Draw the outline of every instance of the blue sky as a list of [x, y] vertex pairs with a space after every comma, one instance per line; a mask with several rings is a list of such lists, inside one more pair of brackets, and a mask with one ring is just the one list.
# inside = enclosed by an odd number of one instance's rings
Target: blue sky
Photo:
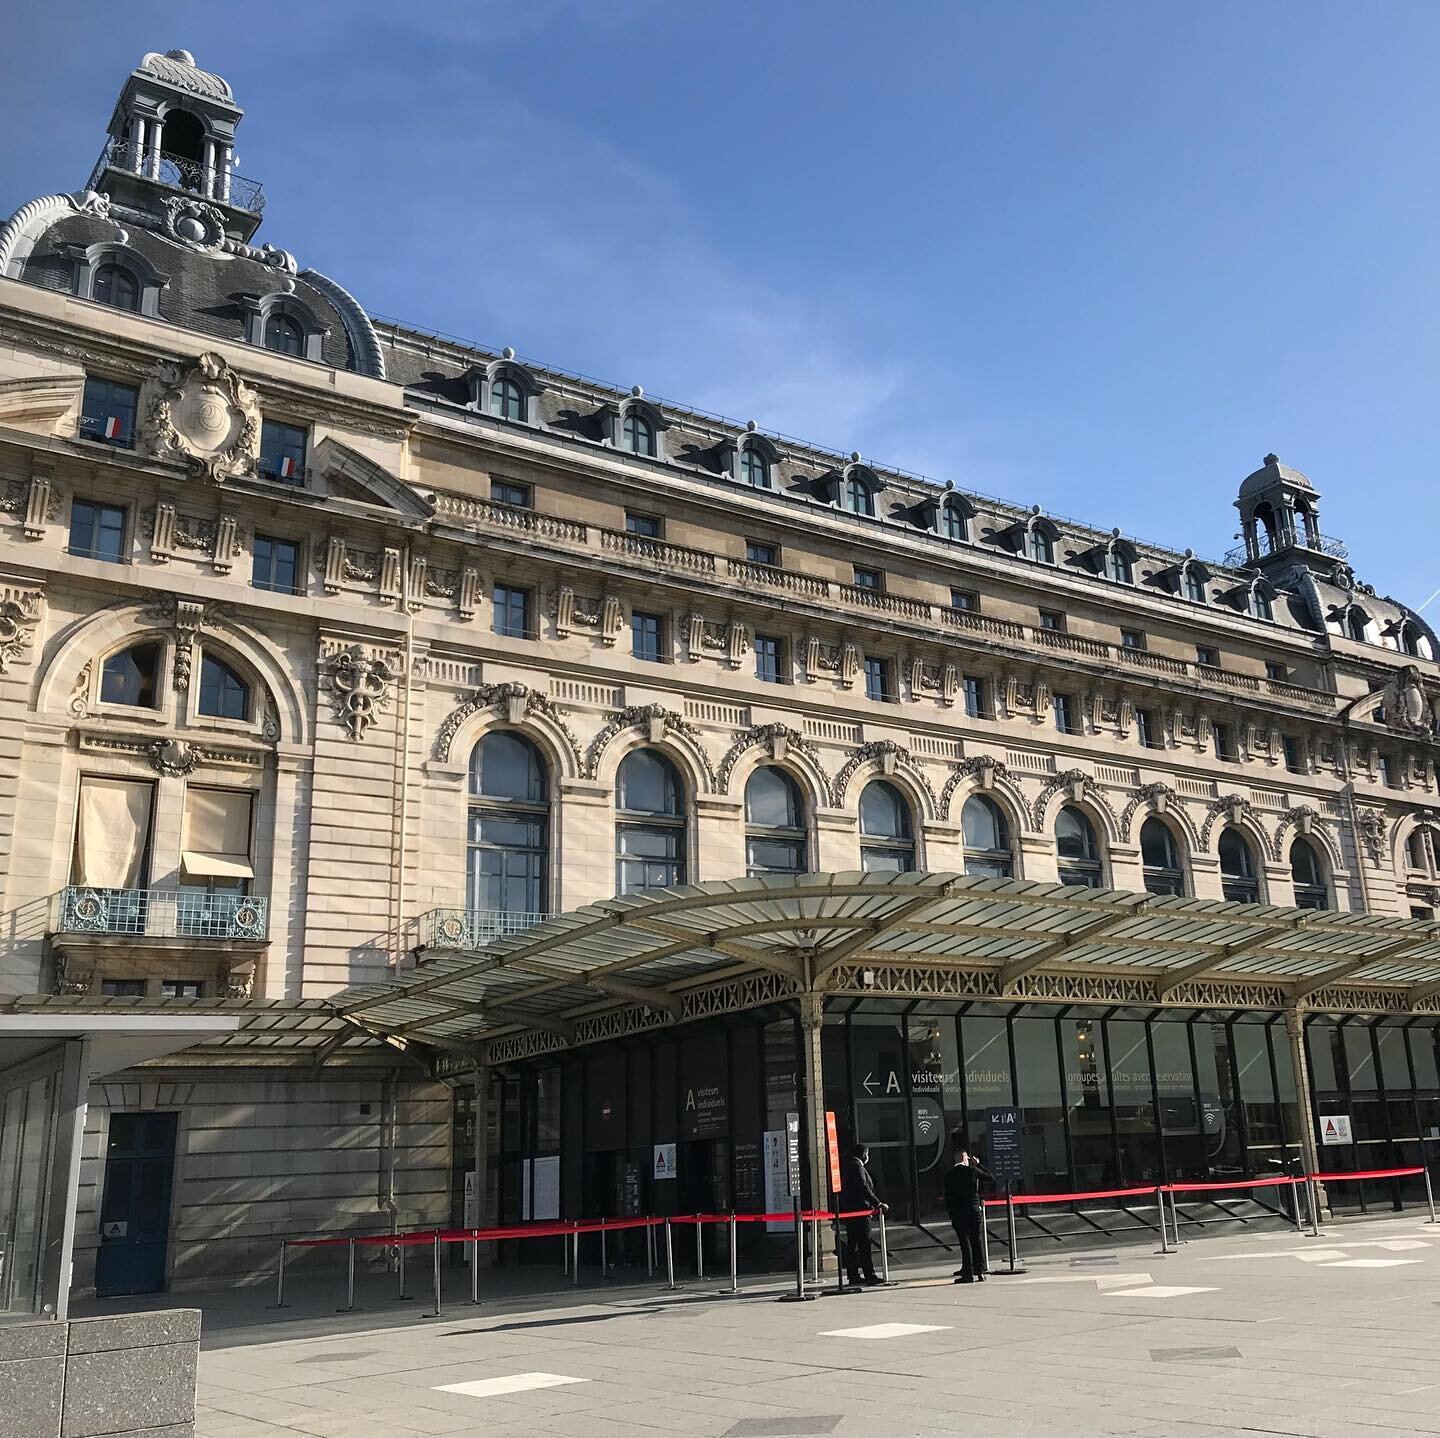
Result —
[[0, 66], [0, 211], [84, 181], [123, 76], [145, 50], [183, 46], [230, 80], [245, 110], [238, 168], [267, 186], [265, 237], [342, 282], [372, 310], [714, 411], [979, 490], [1215, 556], [1231, 544], [1237, 484], [1272, 449], [1310, 475], [1323, 494], [1323, 527], [1349, 541], [1359, 577], [1416, 606], [1440, 586], [1436, 440], [1440, 367], [1440, 284], [1437, 280], [1440, 8], [1433, 0], [1281, 0], [1189, 6], [1145, 0], [894, 0], [883, 6], [838, 0], [474, 0], [462, 5], [165, 6], [134, 0], [125, 5], [26, 6], [12, 17]]

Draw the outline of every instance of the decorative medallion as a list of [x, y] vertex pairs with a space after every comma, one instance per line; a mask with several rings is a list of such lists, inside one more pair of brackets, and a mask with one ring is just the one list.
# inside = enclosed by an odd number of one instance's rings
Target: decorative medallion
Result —
[[165, 200], [162, 224], [165, 234], [171, 239], [188, 248], [204, 252], [215, 252], [222, 248], [226, 239], [224, 217], [218, 208], [195, 198], [173, 197]]
[[261, 417], [254, 393], [220, 356], [206, 352], [188, 366], [167, 362], [160, 365], [155, 373], [161, 390], [148, 411], [145, 440], [150, 453], [159, 458], [182, 461], [195, 472], [216, 481], [254, 474]]
[[155, 740], [145, 748], [152, 765], [157, 772], [167, 777], [182, 777], [192, 772], [201, 760], [201, 753], [187, 741], [175, 739]]

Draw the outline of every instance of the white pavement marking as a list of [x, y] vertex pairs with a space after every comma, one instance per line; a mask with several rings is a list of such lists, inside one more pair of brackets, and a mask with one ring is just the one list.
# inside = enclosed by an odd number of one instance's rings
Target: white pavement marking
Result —
[[1377, 1241], [1374, 1246], [1389, 1251], [1409, 1251], [1428, 1248], [1430, 1246], [1426, 1241], [1411, 1239]]
[[927, 1325], [892, 1322], [837, 1330], [823, 1331], [817, 1336], [829, 1336], [864, 1339], [881, 1339], [896, 1338], [925, 1332], [947, 1330], [950, 1325]]
[[1139, 1297], [1163, 1299], [1207, 1292], [1220, 1291], [1212, 1287], [1198, 1287], [1151, 1285], [1151, 1286], [1108, 1291], [1105, 1296], [1118, 1297]]
[[1421, 1260], [1411, 1259], [1349, 1259], [1320, 1265], [1327, 1267], [1338, 1267], [1368, 1269], [1380, 1269], [1398, 1266], [1417, 1264]]
[[530, 1372], [500, 1377], [437, 1386], [432, 1390], [464, 1394], [477, 1397], [489, 1397], [585, 1382], [589, 1380], [561, 1375], [539, 1372]]
[[[1025, 1286], [1054, 1283], [1074, 1283], [1095, 1284], [1102, 1289], [1117, 1286], [1122, 1287], [1150, 1283], [1153, 1277], [1148, 1271], [1124, 1274], [1072, 1274], [1054, 1275], [1032, 1274], [1024, 1276], [1020, 1281]], [[1001, 1288], [1013, 1286], [1007, 1281]]]

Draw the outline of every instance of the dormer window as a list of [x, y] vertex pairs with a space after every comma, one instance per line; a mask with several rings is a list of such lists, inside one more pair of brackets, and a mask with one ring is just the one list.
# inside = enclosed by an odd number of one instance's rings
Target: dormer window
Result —
[[1363, 643], [1367, 642], [1367, 636], [1369, 617], [1361, 607], [1352, 605], [1346, 612], [1344, 620], [1344, 633], [1355, 642]]
[[245, 316], [245, 337], [247, 343], [289, 357], [321, 362], [326, 331], [309, 308], [292, 294], [276, 292], [267, 295], [244, 293], [235, 296]]
[[1186, 599], [1195, 603], [1206, 603], [1205, 583], [1203, 575], [1195, 566], [1186, 565], [1182, 572], [1182, 591]]
[[745, 445], [740, 454], [741, 480], [753, 488], [767, 489], [771, 488], [770, 467], [769, 460], [754, 443]]
[[97, 302], [122, 310], [138, 313], [140, 309], [141, 287], [135, 275], [128, 267], [113, 261], [101, 265], [96, 269], [92, 283], [92, 298]]
[[264, 347], [269, 350], [294, 357], [305, 357], [305, 333], [299, 322], [288, 314], [272, 313], [265, 322], [264, 335]]
[[624, 447], [630, 452], [647, 457], [656, 457], [656, 443], [655, 430], [648, 418], [641, 414], [632, 411], [625, 416], [623, 427]]
[[1028, 531], [1026, 537], [1026, 554], [1034, 561], [1047, 564], [1054, 564], [1054, 546], [1051, 537], [1042, 527], [1032, 526]]
[[1105, 574], [1112, 582], [1128, 585], [1133, 583], [1133, 563], [1129, 555], [1118, 546], [1112, 546], [1106, 551], [1105, 564]]
[[964, 510], [957, 501], [950, 499], [943, 502], [940, 511], [940, 529], [945, 539], [953, 541], [964, 541], [968, 539], [968, 518]]
[[1273, 605], [1269, 594], [1257, 584], [1249, 590], [1247, 609], [1250, 615], [1256, 619], [1273, 622], [1274, 618]]
[[526, 420], [526, 397], [520, 385], [513, 378], [503, 377], [490, 382], [490, 410], [492, 414], [503, 419], [521, 422]]
[[861, 475], [852, 475], [844, 483], [843, 500], [845, 509], [852, 513], [868, 517], [874, 517], [875, 511], [874, 496], [870, 484]]

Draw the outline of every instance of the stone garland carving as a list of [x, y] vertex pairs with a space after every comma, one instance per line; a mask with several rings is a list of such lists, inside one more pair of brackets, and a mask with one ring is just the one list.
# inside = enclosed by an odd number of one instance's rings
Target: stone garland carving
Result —
[[94, 986], [95, 972], [93, 965], [85, 969], [73, 967], [70, 956], [61, 950], [56, 956], [54, 991], [57, 995], [64, 996], [84, 997], [90, 994]]
[[872, 761], [878, 761], [885, 775], [901, 770], [928, 798], [933, 813], [938, 808], [937, 799], [928, 777], [916, 762], [909, 749], [892, 740], [880, 740], [865, 744], [852, 754], [836, 775], [831, 784], [831, 801], [836, 808], [843, 807], [850, 782], [861, 767]]
[[1175, 790], [1166, 784], [1157, 782], [1146, 785], [1137, 790], [1123, 810], [1120, 817], [1119, 830], [1121, 843], [1129, 844], [1132, 840], [1132, 828], [1136, 813], [1144, 806], [1156, 813], [1182, 814], [1181, 802]]
[[203, 764], [216, 764], [247, 768], [263, 767], [264, 757], [253, 751], [223, 748], [177, 739], [122, 738], [109, 735], [82, 734], [80, 738], [81, 750], [87, 752], [100, 750], [144, 757], [158, 773], [168, 776], [184, 776]]
[[88, 713], [88, 703], [92, 674], [92, 663], [88, 660], [78, 672], [67, 703], [70, 714], [77, 718], [84, 718]]
[[9, 481], [0, 497], [0, 512], [11, 515], [23, 522], [25, 537], [33, 539], [42, 537], [47, 524], [58, 522], [64, 510], [65, 492], [54, 486], [47, 475], [37, 474], [29, 480]]
[[1293, 827], [1303, 834], [1314, 832], [1321, 827], [1323, 821], [1319, 811], [1310, 805], [1297, 805], [1290, 808], [1282, 815], [1272, 840], [1271, 854], [1274, 861], [1283, 863], [1285, 839], [1288, 831]]
[[718, 767], [716, 781], [717, 792], [728, 793], [731, 776], [740, 758], [752, 748], [760, 746], [768, 747], [772, 759], [782, 760], [786, 750], [792, 748], [808, 757], [819, 767], [820, 761], [817, 747], [799, 731], [782, 723], [772, 723], [751, 727], [741, 732], [723, 757]]
[[338, 722], [344, 725], [352, 740], [363, 741], [368, 731], [378, 720], [378, 711], [388, 709], [398, 675], [399, 657], [394, 651], [372, 651], [359, 643], [334, 650], [327, 657], [327, 679]]
[[1013, 785], [1012, 775], [1005, 763], [986, 753], [963, 760], [954, 766], [941, 791], [938, 806], [939, 818], [948, 819], [955, 792], [961, 784], [971, 777], [977, 778], [982, 788], [992, 788], [997, 781]]
[[676, 733], [684, 736], [691, 741], [704, 767], [706, 778], [712, 791], [717, 787], [715, 773], [704, 748], [700, 731], [677, 713], [657, 704], [631, 706], [614, 714], [592, 741], [586, 752], [582, 768], [582, 778], [593, 779], [598, 771], [599, 762], [605, 750], [617, 735], [635, 726], [647, 726], [652, 734]]
[[577, 771], [581, 768], [579, 745], [564, 716], [547, 696], [522, 683], [512, 682], [503, 684], [479, 686], [449, 714], [439, 729], [434, 746], [434, 758], [440, 762], [449, 762], [455, 736], [470, 717], [496, 706], [508, 707], [510, 722], [518, 724], [531, 714], [540, 714], [552, 723], [565, 738]]
[[1236, 824], [1242, 816], [1249, 818], [1258, 832], [1264, 834], [1265, 830], [1261, 815], [1250, 801], [1238, 795], [1222, 796], [1211, 803], [1200, 837], [1200, 846], [1203, 852], [1210, 853], [1214, 829], [1223, 822]]
[[456, 598], [460, 583], [460, 571], [444, 569], [427, 570], [423, 590], [424, 594], [436, 599], [452, 600]]
[[0, 596], [0, 675], [8, 672], [10, 664], [21, 659], [34, 642], [36, 630], [43, 611], [43, 597], [40, 591], [7, 589]]
[[145, 428], [146, 449], [158, 458], [183, 461], [192, 471], [216, 482], [255, 473], [261, 417], [255, 394], [217, 353], [205, 352], [190, 365], [163, 361], [154, 372], [160, 391], [148, 410]]
[[342, 569], [343, 576], [346, 580], [355, 583], [367, 583], [375, 581], [379, 573], [381, 561], [378, 552], [352, 548], [346, 544]]
[[1073, 787], [1077, 789], [1085, 801], [1105, 811], [1116, 825], [1118, 832], [1118, 819], [1108, 799], [1096, 786], [1093, 776], [1077, 768], [1057, 774], [1048, 780], [1031, 807], [1030, 816], [1032, 831], [1043, 832], [1046, 812], [1050, 802], [1056, 794]]

